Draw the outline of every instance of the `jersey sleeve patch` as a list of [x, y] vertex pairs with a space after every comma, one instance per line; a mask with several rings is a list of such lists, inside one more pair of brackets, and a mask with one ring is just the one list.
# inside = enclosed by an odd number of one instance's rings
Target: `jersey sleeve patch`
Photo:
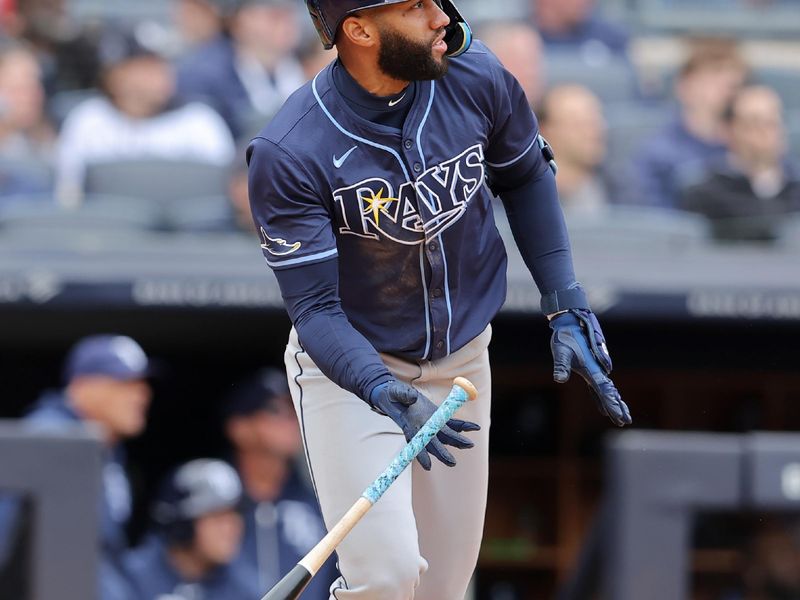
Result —
[[261, 239], [261, 248], [269, 266], [276, 269], [328, 259], [337, 255], [336, 243], [328, 210], [324, 205], [313, 181], [306, 170], [291, 156], [276, 144], [263, 138], [255, 138], [248, 151], [249, 161], [249, 190], [253, 217]]

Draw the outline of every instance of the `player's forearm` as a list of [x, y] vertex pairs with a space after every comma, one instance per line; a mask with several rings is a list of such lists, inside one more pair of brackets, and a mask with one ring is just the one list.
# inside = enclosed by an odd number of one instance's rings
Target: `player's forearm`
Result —
[[287, 310], [297, 332], [301, 345], [321, 371], [333, 382], [367, 401], [375, 387], [393, 378], [373, 346], [351, 324], [342, 309], [337, 290], [337, 270], [334, 260], [275, 272], [279, 283]]
[[515, 240], [524, 261], [531, 273], [539, 290], [543, 294], [570, 288], [576, 281], [567, 229], [559, 202], [554, 175], [548, 168], [543, 174], [527, 181], [514, 189], [501, 192], [501, 196]]

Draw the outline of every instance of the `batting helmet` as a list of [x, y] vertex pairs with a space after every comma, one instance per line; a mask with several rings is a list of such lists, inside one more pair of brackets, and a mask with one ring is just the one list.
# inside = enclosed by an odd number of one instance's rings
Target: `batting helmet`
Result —
[[[347, 16], [360, 10], [379, 7], [403, 2], [407, 0], [306, 0], [307, 7], [325, 49], [333, 48], [338, 27]], [[450, 23], [447, 28], [445, 39], [448, 48], [447, 55], [453, 57], [463, 54], [470, 46], [472, 39], [472, 31], [452, 0], [433, 0], [450, 18]]]
[[210, 513], [237, 507], [242, 495], [242, 485], [234, 468], [222, 461], [211, 459], [199, 459], [188, 462], [180, 467], [166, 480], [159, 493], [152, 511], [152, 517], [167, 539], [169, 544], [189, 544], [194, 536], [193, 524], [196, 519]]

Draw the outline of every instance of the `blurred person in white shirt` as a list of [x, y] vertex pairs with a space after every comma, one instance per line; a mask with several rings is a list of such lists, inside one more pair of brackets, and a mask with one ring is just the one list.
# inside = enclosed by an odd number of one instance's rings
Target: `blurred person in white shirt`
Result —
[[88, 165], [111, 161], [145, 159], [184, 160], [204, 162], [214, 165], [228, 165], [234, 159], [234, 142], [222, 118], [208, 106], [200, 103], [181, 103], [175, 96], [175, 74], [167, 59], [141, 43], [132, 32], [109, 31], [100, 44], [102, 96], [84, 101], [71, 111], [64, 122], [59, 139], [56, 167], [56, 190], [58, 201], [67, 206], [78, 204], [83, 199], [83, 184]]

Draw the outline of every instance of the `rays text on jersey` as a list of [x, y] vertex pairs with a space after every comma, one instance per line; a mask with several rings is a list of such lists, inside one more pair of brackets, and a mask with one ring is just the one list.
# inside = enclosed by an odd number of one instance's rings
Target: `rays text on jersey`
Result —
[[338, 189], [333, 194], [335, 202], [340, 233], [373, 239], [386, 238], [402, 244], [415, 245], [434, 237], [458, 221], [465, 212], [470, 201], [483, 184], [485, 172], [482, 146], [478, 144], [469, 148], [457, 156], [428, 169], [415, 181], [406, 181], [397, 188], [390, 182], [380, 177], [369, 178], [352, 185]]
[[285, 239], [277, 238], [273, 238], [268, 235], [262, 226], [260, 230], [263, 241], [261, 248], [266, 251], [275, 256], [285, 256], [293, 253], [300, 249], [302, 242], [289, 243]]

